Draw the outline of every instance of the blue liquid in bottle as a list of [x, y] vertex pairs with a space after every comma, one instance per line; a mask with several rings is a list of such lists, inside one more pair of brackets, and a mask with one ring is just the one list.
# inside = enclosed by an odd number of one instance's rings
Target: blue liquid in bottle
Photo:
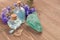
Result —
[[20, 7], [16, 7], [16, 10], [15, 8], [14, 12], [19, 18], [23, 23], [25, 20], [25, 11], [23, 7], [18, 8]]

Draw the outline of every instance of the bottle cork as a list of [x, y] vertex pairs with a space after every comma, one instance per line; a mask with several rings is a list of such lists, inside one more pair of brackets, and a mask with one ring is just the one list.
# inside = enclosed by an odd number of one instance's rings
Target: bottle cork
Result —
[[12, 14], [11, 17], [12, 20], [16, 20], [17, 19], [17, 15], [16, 14]]
[[21, 5], [21, 1], [17, 1], [17, 6], [20, 6]]
[[21, 1], [17, 1], [17, 4], [21, 3]]

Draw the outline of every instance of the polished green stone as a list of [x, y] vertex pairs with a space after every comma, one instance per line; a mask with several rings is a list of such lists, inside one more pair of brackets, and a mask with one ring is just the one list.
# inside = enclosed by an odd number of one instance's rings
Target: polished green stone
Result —
[[35, 30], [39, 32], [42, 32], [42, 27], [40, 23], [40, 20], [38, 19], [37, 12], [34, 12], [28, 16], [26, 21], [27, 25], [28, 25]]

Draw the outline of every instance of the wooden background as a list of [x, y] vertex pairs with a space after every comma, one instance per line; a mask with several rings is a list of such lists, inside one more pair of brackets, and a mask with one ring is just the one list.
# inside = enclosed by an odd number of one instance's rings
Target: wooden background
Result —
[[[44, 32], [40, 33], [35, 32], [35, 31], [24, 24], [25, 25], [22, 25], [23, 30], [24, 30], [21, 35], [22, 36], [17, 37], [13, 35], [8, 34], [8, 30], [9, 30], [8, 26], [2, 23], [1, 18], [0, 21], [0, 40], [60, 40], [60, 0], [34, 0], [34, 2], [36, 9], [38, 13], [38, 16], [41, 22], [41, 24], [43, 27], [43, 31]], [[2, 9], [2, 8], [7, 7], [5, 6], [11, 5], [18, 0], [0, 0], [0, 14]], [[16, 30], [16, 32], [17, 32], [17, 31]]]

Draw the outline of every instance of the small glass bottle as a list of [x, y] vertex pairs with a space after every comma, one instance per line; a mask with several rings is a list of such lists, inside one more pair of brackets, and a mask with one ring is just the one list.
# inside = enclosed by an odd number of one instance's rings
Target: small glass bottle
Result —
[[19, 0], [17, 3], [17, 7], [15, 8], [14, 12], [19, 18], [23, 23], [25, 20], [25, 11], [23, 7], [21, 7], [21, 2]]
[[8, 23], [8, 26], [12, 29], [8, 32], [10, 33], [13, 33], [15, 30], [21, 26], [22, 22], [17, 16], [16, 14], [12, 14], [11, 17], [7, 23]]

